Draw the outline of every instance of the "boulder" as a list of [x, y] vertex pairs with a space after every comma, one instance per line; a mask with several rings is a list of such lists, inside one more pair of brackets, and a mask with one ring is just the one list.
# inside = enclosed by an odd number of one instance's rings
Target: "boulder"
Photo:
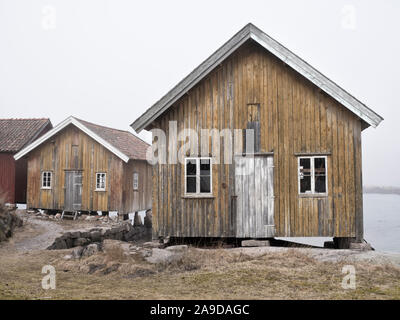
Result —
[[85, 247], [82, 252], [81, 257], [88, 257], [93, 255], [100, 251], [99, 249], [99, 245], [96, 243], [92, 243]]
[[117, 248], [121, 248], [125, 255], [128, 255], [130, 251], [130, 244], [126, 242], [122, 242], [117, 240], [106, 239], [103, 241], [102, 248], [104, 252], [115, 250], [113, 249]]
[[101, 237], [101, 232], [99, 231], [91, 231], [90, 233], [90, 237], [93, 243], [94, 242], [100, 242], [102, 240]]
[[180, 253], [174, 252], [170, 250], [161, 249], [157, 248], [152, 248], [151, 251], [151, 255], [145, 258], [146, 261], [153, 264], [158, 264], [171, 263], [171, 262], [179, 260], [182, 256], [182, 254]]
[[63, 234], [60, 238], [64, 240], [70, 238], [71, 236], [71, 232], [67, 232], [63, 233]]
[[150, 242], [146, 242], [142, 244], [143, 247], [154, 248], [160, 248], [163, 244], [158, 241], [148, 241]]
[[23, 223], [22, 220], [13, 210], [0, 205], [0, 241], [3, 241], [12, 236], [14, 231], [16, 227], [21, 227]]
[[65, 240], [61, 238], [57, 238], [51, 247], [52, 249], [59, 250], [66, 249], [68, 248]]
[[74, 239], [70, 238], [68, 238], [64, 240], [66, 244], [66, 247], [69, 248], [73, 247], [74, 245]]
[[81, 231], [81, 238], [90, 238], [91, 236], [90, 235], [90, 231]]
[[70, 238], [75, 239], [79, 238], [81, 237], [81, 233], [78, 231], [73, 231], [72, 233], [71, 231]]
[[74, 259], [78, 259], [81, 258], [84, 248], [81, 246], [77, 247], [75, 247], [72, 251], [71, 255]]
[[74, 247], [83, 246], [84, 246], [90, 243], [90, 239], [86, 238], [76, 238], [78, 239], [74, 239], [73, 244]]

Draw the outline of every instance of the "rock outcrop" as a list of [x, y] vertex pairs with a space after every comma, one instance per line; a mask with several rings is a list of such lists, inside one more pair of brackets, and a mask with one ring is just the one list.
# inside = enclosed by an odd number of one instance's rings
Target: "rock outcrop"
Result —
[[93, 243], [100, 243], [106, 239], [125, 241], [151, 240], [151, 225], [132, 225], [129, 221], [125, 221], [115, 226], [107, 227], [98, 227], [87, 230], [81, 230], [63, 233], [63, 235], [55, 239], [54, 243], [46, 249], [52, 250], [64, 249], [87, 246]]
[[16, 227], [21, 227], [23, 223], [22, 219], [15, 213], [15, 208], [8, 208], [2, 204], [0, 202], [0, 242], [4, 241], [12, 236], [14, 231]]

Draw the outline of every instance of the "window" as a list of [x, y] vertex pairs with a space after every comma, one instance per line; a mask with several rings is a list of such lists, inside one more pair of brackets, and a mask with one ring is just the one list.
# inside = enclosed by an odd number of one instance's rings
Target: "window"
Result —
[[211, 177], [212, 173], [211, 168], [211, 158], [185, 158], [185, 180], [186, 194], [209, 194], [212, 192], [211, 181], [212, 183]]
[[50, 171], [43, 171], [42, 174], [42, 189], [51, 189], [52, 179], [52, 172]]
[[139, 180], [139, 173], [135, 172], [133, 174], [133, 190], [138, 190]]
[[315, 156], [313, 157], [299, 157], [298, 163], [299, 165], [298, 169], [299, 183], [299, 194], [327, 194], [327, 157]]
[[96, 173], [96, 191], [104, 191], [106, 188], [106, 173]]

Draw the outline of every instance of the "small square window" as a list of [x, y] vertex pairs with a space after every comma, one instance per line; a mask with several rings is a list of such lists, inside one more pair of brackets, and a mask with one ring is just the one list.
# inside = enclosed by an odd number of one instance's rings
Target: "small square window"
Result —
[[99, 191], [104, 191], [106, 188], [106, 173], [96, 173], [96, 190]]
[[298, 175], [299, 183], [299, 194], [326, 194], [327, 190], [327, 169], [326, 163], [327, 159], [326, 156], [322, 157], [312, 156], [314, 157], [299, 157], [299, 171]]
[[211, 174], [211, 158], [187, 158], [185, 161], [185, 172], [186, 194], [210, 194], [212, 191]]

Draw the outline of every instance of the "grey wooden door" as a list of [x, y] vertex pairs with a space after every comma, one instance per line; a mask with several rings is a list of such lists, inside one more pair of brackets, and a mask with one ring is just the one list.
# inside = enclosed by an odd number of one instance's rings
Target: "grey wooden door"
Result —
[[75, 211], [81, 209], [82, 199], [82, 171], [65, 171], [65, 201], [64, 210], [69, 211]]
[[275, 233], [274, 218], [274, 201], [273, 178], [273, 156], [269, 155], [261, 155], [263, 156], [245, 157], [235, 157], [235, 177], [236, 207], [236, 236], [240, 238], [246, 237], [257, 238], [273, 237]]

